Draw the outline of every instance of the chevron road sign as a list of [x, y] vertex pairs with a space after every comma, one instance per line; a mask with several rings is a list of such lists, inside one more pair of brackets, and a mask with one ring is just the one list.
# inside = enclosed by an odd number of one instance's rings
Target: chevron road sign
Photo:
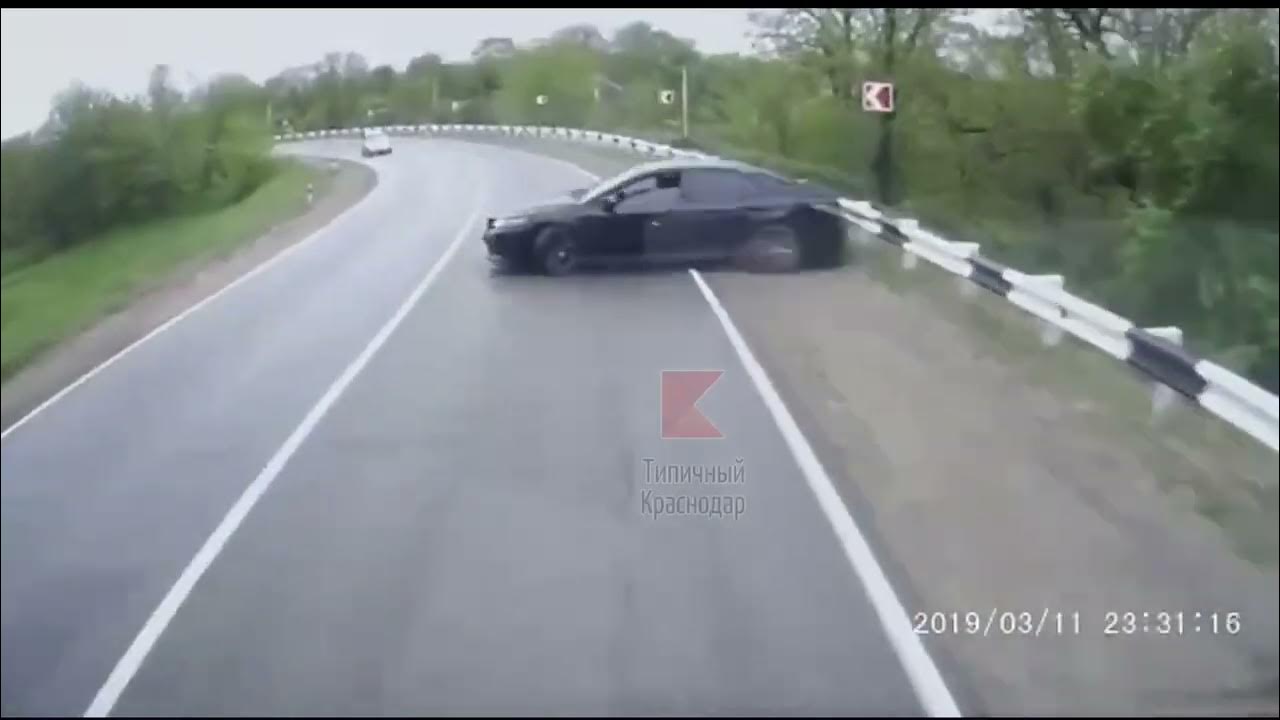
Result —
[[862, 103], [864, 111], [884, 113], [892, 113], [894, 109], [894, 87], [892, 83], [868, 81], [862, 84]]

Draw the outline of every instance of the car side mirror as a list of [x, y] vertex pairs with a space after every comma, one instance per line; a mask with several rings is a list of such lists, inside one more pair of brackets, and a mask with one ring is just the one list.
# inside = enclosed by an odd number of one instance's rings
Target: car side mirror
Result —
[[607, 213], [612, 213], [621, 200], [621, 194], [616, 195], [609, 195], [604, 197], [601, 201], [601, 208]]

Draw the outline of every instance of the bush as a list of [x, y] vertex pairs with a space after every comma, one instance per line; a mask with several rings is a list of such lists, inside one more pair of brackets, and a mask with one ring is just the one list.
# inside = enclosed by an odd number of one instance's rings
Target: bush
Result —
[[0, 146], [0, 166], [3, 170], [3, 242], [6, 271], [50, 252], [85, 241], [115, 227], [188, 212], [214, 210], [243, 199], [272, 177], [276, 167], [270, 156], [271, 140], [257, 88], [247, 81], [215, 81], [215, 90], [196, 100], [183, 101], [159, 87], [153, 90], [164, 102], [123, 99], [76, 86], [59, 97], [50, 122], [37, 136], [22, 136]]

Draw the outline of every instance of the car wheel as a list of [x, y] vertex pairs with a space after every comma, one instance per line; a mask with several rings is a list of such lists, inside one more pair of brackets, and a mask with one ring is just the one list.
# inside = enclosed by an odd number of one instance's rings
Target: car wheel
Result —
[[833, 268], [844, 264], [849, 258], [848, 237], [846, 228], [842, 220], [829, 216], [823, 218], [815, 225], [807, 251], [810, 256], [809, 264], [819, 268]]
[[537, 257], [542, 270], [550, 276], [563, 276], [571, 274], [577, 269], [578, 257], [575, 246], [568, 232], [561, 228], [551, 226], [542, 230], [539, 234], [535, 245], [538, 249]]
[[762, 227], [743, 245], [738, 258], [738, 265], [744, 269], [753, 272], [788, 272], [796, 270], [801, 264], [801, 248], [794, 231], [786, 225], [777, 224]]

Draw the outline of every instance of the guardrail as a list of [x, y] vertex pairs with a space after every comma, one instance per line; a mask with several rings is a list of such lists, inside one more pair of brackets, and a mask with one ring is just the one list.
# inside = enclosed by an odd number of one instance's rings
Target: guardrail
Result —
[[[1028, 275], [981, 256], [979, 244], [949, 241], [926, 230], [915, 219], [891, 217], [865, 200], [841, 199], [840, 204], [845, 218], [871, 235], [902, 249], [904, 266], [912, 268], [920, 257], [1007, 300], [1044, 322], [1043, 341], [1053, 346], [1067, 333], [1128, 364], [1156, 381], [1152, 412], [1160, 413], [1176, 393], [1184, 396], [1276, 451], [1280, 449], [1280, 405], [1277, 396], [1212, 362], [1196, 358], [1181, 346], [1182, 334], [1178, 328], [1140, 328], [1128, 319], [1066, 292], [1062, 275]], [[276, 142], [360, 136], [364, 129], [378, 129], [390, 135], [434, 135], [454, 133], [564, 139], [626, 150], [653, 157], [711, 157], [706, 154], [609, 133], [560, 127], [453, 124], [419, 124], [314, 131], [277, 135]]]

